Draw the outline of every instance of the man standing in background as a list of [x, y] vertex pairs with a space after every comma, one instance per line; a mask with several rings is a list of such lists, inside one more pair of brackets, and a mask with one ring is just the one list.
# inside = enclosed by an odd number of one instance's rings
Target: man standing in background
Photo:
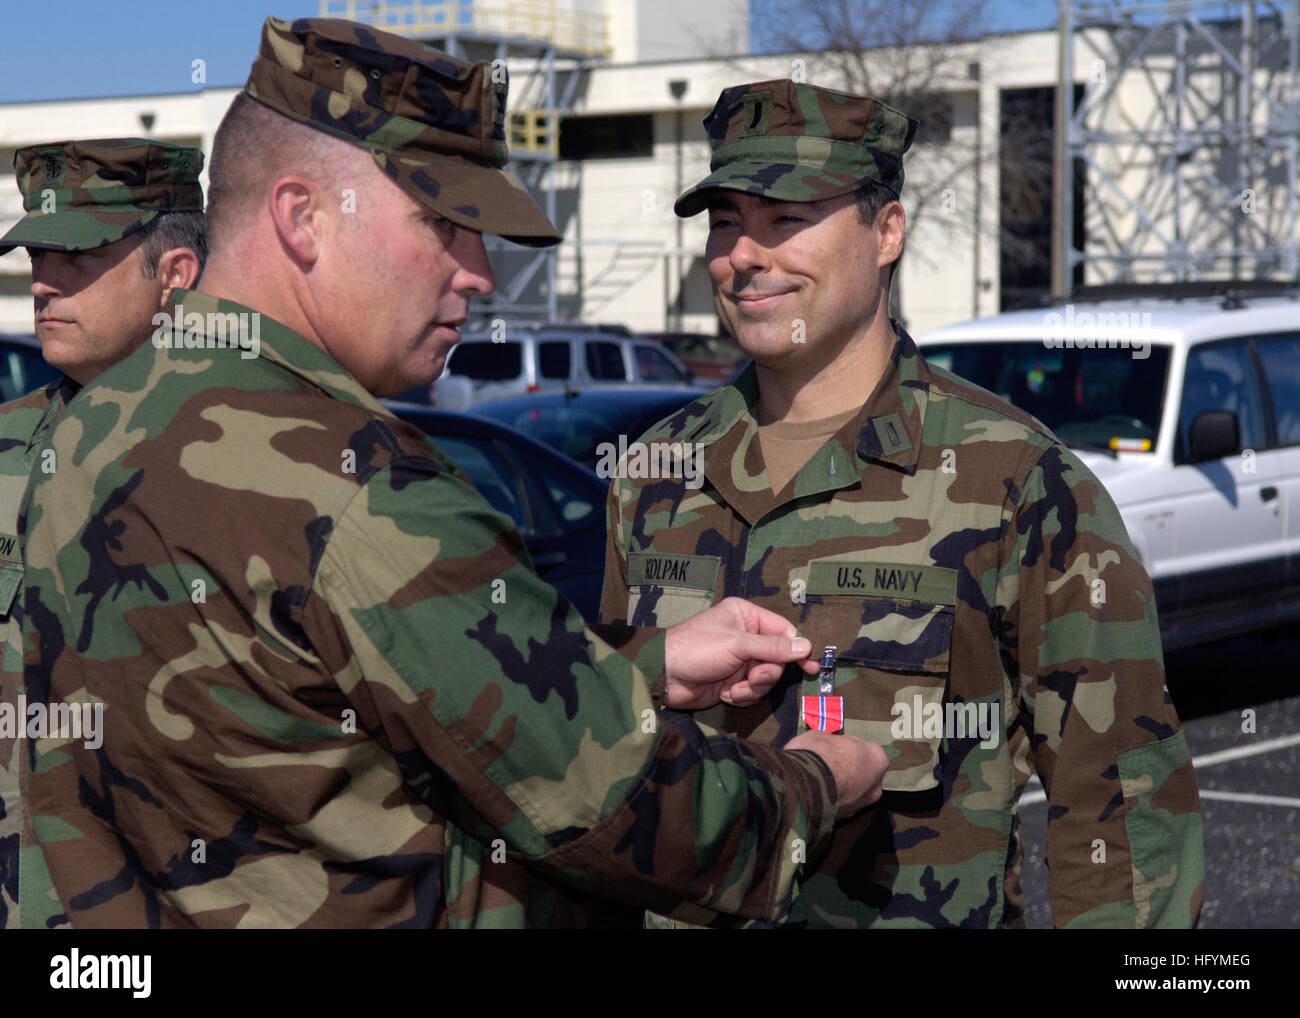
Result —
[[[0, 721], [0, 927], [19, 925], [20, 845], [23, 812], [20, 790], [20, 756], [25, 746], [26, 717], [18, 698], [23, 692], [21, 627], [23, 566], [18, 512], [32, 471], [52, 472], [56, 465], [44, 451], [45, 438], [69, 399], [103, 370], [134, 352], [154, 331], [154, 315], [170, 307], [173, 290], [195, 285], [207, 254], [199, 150], [159, 141], [130, 138], [45, 143], [15, 152], [16, 179], [23, 196], [24, 217], [0, 239], [0, 255], [24, 246], [31, 260], [34, 327], [46, 361], [65, 375], [48, 385], [0, 407], [0, 622], [7, 636], [0, 679], [0, 703], [11, 709], [12, 730]], [[39, 855], [26, 857], [39, 869]], [[30, 873], [22, 881], [36, 887]]]

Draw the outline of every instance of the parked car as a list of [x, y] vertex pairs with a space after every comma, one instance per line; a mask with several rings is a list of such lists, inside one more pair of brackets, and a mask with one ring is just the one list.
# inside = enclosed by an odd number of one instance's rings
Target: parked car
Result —
[[531, 438], [491, 420], [390, 401], [386, 405], [400, 418], [420, 428], [464, 470], [484, 498], [496, 509], [510, 516], [523, 536], [537, 574], [562, 593], [591, 623], [597, 620], [604, 567], [605, 526], [604, 505], [608, 484], [587, 469]]
[[44, 361], [39, 341], [34, 335], [0, 333], [0, 402], [7, 402], [46, 385], [59, 377], [61, 373]]
[[694, 373], [698, 383], [713, 380], [712, 384], [720, 385], [736, 374], [738, 368], [747, 360], [747, 356], [734, 339], [725, 336], [691, 333], [666, 332], [645, 334], [643, 338], [659, 342], [674, 354], [688, 370]]
[[917, 341], [927, 360], [1000, 395], [1040, 419], [1094, 471], [1114, 498], [1134, 545], [1152, 579], [1166, 651], [1300, 618], [1300, 299], [1295, 297], [1138, 299], [1013, 312], [932, 331]]
[[594, 470], [601, 458], [598, 448], [604, 443], [611, 443], [617, 448], [620, 435], [630, 444], [653, 425], [704, 394], [698, 390], [688, 388], [652, 389], [630, 387], [616, 390], [600, 389], [578, 392], [543, 393], [477, 404], [472, 409], [473, 414], [486, 417], [520, 431]]
[[571, 335], [576, 333], [589, 334], [606, 334], [624, 337], [631, 337], [634, 333], [624, 325], [609, 323], [547, 323], [537, 327], [535, 331], [542, 335]]
[[464, 412], [473, 402], [473, 384], [466, 377], [447, 375], [445, 372], [434, 381], [388, 397], [391, 401], [435, 407], [440, 410], [455, 412]]
[[473, 383], [475, 403], [548, 390], [583, 389], [600, 386], [636, 384], [689, 385], [694, 376], [667, 350], [657, 343], [593, 329], [566, 332], [554, 327], [539, 331], [514, 327], [501, 333], [477, 333], [465, 335], [449, 354], [445, 376], [464, 376]]

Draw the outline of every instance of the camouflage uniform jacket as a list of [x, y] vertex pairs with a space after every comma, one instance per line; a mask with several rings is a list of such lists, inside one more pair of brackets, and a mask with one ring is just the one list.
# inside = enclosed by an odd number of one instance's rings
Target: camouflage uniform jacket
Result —
[[[241, 305], [178, 291], [187, 322], [207, 318], [182, 349], [146, 346], [87, 385], [51, 434], [59, 469], [36, 477], [27, 499], [26, 681], [41, 700], [104, 702], [103, 746], [48, 739], [38, 743], [27, 803], [57, 901], [76, 926], [507, 926], [566, 922], [553, 887], [538, 885], [532, 868], [630, 903], [670, 908], [687, 899], [752, 917], [779, 915], [790, 904], [794, 839], [824, 843], [833, 825], [833, 780], [821, 760], [655, 721], [665, 641], [662, 632], [584, 626], [578, 613], [533, 574], [519, 536], [420, 431], [397, 420], [320, 348], [262, 315], [259, 357], [247, 358], [257, 320]], [[220, 318], [227, 315], [247, 349], [207, 349]]]
[[[648, 431], [642, 440], [702, 445], [703, 479], [697, 491], [674, 479], [648, 478], [630, 455], [611, 488], [609, 542], [601, 619], [660, 626], [674, 624], [724, 596], [740, 595], [791, 618], [815, 646], [838, 646], [835, 695], [843, 698], [844, 731], [882, 744], [890, 758], [881, 802], [841, 825], [825, 858], [812, 860], [790, 919], [811, 926], [995, 927], [1021, 920], [1017, 803], [1032, 766], [1049, 794], [1048, 856], [1054, 921], [1061, 926], [1189, 926], [1198, 916], [1202, 894], [1203, 850], [1198, 796], [1187, 746], [1163, 680], [1162, 652], [1151, 587], [1113, 503], [1096, 478], [1038, 421], [989, 393], [927, 363], [896, 323], [898, 337], [884, 376], [859, 413], [823, 446], [777, 497], [769, 487], [755, 433], [756, 375], [751, 366], [735, 383], [697, 401]], [[818, 680], [790, 670], [761, 704], [718, 712], [722, 728], [779, 746], [806, 728], [802, 697], [818, 707]]]
[[24, 745], [25, 721], [18, 696], [22, 692], [21, 595], [23, 572], [21, 545], [18, 523], [19, 511], [32, 471], [38, 467], [39, 454], [49, 431], [76, 386], [69, 379], [61, 379], [0, 407], [0, 618], [6, 637], [0, 674], [0, 711], [7, 712], [0, 719], [0, 929], [19, 926], [19, 853], [22, 816], [20, 757]]

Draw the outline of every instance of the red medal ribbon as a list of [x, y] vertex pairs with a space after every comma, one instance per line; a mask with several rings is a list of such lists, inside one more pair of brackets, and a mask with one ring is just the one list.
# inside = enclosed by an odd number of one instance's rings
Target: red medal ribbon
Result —
[[810, 730], [834, 733], [842, 729], [844, 720], [843, 697], [803, 696], [803, 720]]

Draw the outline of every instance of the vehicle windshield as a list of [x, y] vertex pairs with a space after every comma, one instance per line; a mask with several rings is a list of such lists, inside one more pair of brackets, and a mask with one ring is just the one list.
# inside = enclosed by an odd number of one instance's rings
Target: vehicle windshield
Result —
[[20, 344], [16, 341], [0, 339], [0, 401], [7, 402], [18, 398], [38, 388], [42, 388], [60, 376], [60, 372], [46, 363], [41, 355], [41, 349], [33, 336], [30, 346]]
[[921, 350], [927, 361], [991, 391], [1039, 419], [1066, 444], [1078, 448], [1152, 453], [1157, 449], [1169, 359], [1169, 347], [1150, 344], [1147, 358], [1135, 357], [1132, 349], [1100, 347], [1052, 349], [1040, 343], [1017, 341], [993, 341], [976, 343], [928, 344]]

